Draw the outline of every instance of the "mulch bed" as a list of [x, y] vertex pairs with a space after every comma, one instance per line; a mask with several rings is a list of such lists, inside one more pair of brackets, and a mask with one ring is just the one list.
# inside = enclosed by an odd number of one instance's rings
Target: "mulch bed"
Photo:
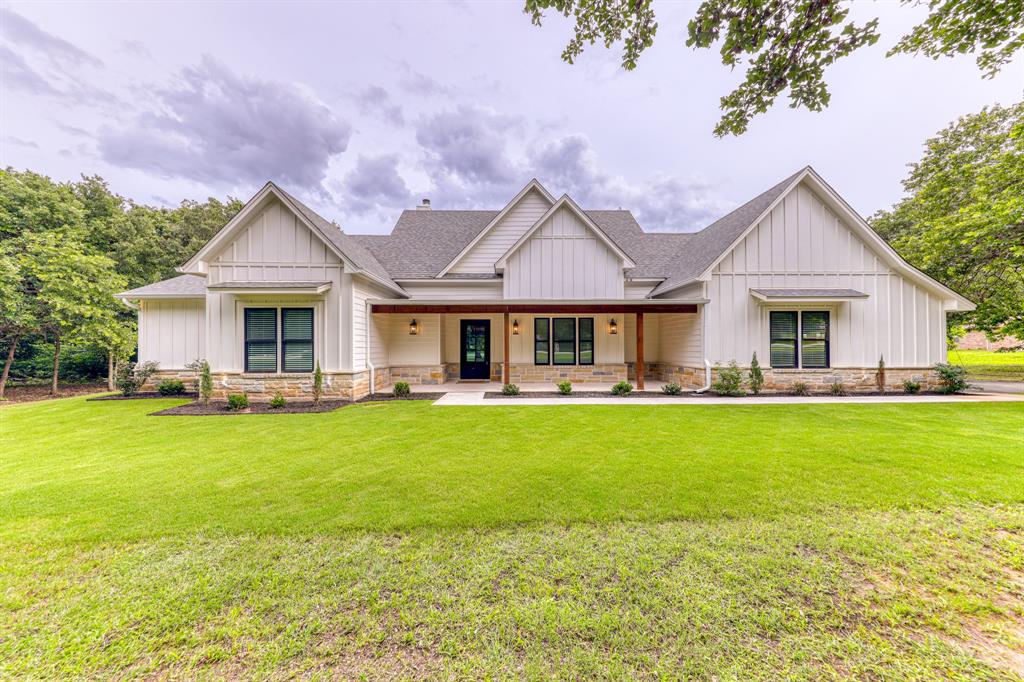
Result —
[[329, 412], [344, 406], [352, 404], [351, 401], [337, 400], [322, 400], [319, 405], [314, 405], [311, 401], [297, 402], [287, 402], [285, 406], [277, 409], [271, 408], [268, 402], [252, 402], [246, 411], [237, 411], [227, 410], [227, 402], [211, 401], [208, 405], [197, 401], [151, 413], [151, 416], [197, 416], [220, 415], [265, 414], [281, 414], [318, 413]]
[[[723, 396], [710, 391], [702, 393], [685, 392], [678, 395], [671, 395], [658, 391], [634, 391], [625, 396], [614, 396], [608, 391], [574, 391], [568, 395], [564, 395], [555, 391], [546, 392], [522, 392], [517, 395], [510, 396], [497, 392], [488, 392], [484, 394], [485, 399], [503, 399], [514, 400], [528, 398], [619, 398], [625, 400], [633, 398], [658, 398], [672, 400], [696, 400], [708, 398], [726, 398], [735, 396]], [[738, 397], [754, 397], [766, 399], [800, 397], [828, 398], [861, 397], [868, 396], [913, 399], [921, 396], [932, 395], [949, 395], [936, 392], [922, 392], [916, 395], [899, 392], [891, 392], [881, 393], [875, 391], [850, 393], [844, 396], [836, 396], [826, 393], [813, 393], [803, 396], [798, 396], [788, 393], [763, 393], [757, 396], [750, 394]]]
[[5, 391], [5, 399], [0, 405], [8, 403], [20, 403], [72, 397], [108, 391], [106, 383], [95, 383], [63, 385], [59, 386], [57, 395], [50, 395], [50, 385], [21, 385], [9, 383]]
[[186, 393], [166, 396], [156, 392], [143, 392], [127, 396], [119, 394], [115, 395], [100, 396], [86, 399], [89, 401], [109, 401], [126, 400], [149, 399], [194, 399], [198, 395], [194, 393]]

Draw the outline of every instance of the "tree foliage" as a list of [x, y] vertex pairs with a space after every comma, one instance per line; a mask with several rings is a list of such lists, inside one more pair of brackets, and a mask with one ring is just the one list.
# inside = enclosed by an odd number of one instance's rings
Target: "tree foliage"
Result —
[[1024, 102], [1008, 107], [995, 106], [961, 118], [926, 142], [924, 157], [912, 166], [903, 184], [908, 195], [889, 211], [881, 211], [871, 218], [872, 226], [912, 264], [975, 302], [978, 308], [963, 321], [996, 337], [1004, 335], [1024, 336]]
[[[718, 136], [743, 134], [754, 116], [764, 112], [788, 89], [790, 106], [819, 111], [828, 105], [830, 97], [825, 80], [825, 69], [838, 60], [879, 39], [877, 18], [860, 25], [847, 20], [852, 0], [703, 0], [688, 25], [686, 45], [707, 50], [718, 44], [722, 63], [732, 69], [746, 65], [745, 81], [719, 101], [723, 114], [713, 131]], [[934, 58], [981, 50], [977, 61], [985, 76], [994, 76], [1024, 45], [1024, 0], [932, 0], [928, 18], [900, 40], [888, 54], [921, 53]], [[536, 26], [542, 23], [545, 10], [552, 10], [574, 20], [574, 33], [561, 58], [573, 64], [586, 46], [601, 42], [608, 48], [622, 41], [622, 68], [634, 70], [643, 51], [653, 44], [658, 28], [651, 0], [526, 0], [524, 9]], [[903, 4], [917, 4], [917, 0], [901, 0]]]

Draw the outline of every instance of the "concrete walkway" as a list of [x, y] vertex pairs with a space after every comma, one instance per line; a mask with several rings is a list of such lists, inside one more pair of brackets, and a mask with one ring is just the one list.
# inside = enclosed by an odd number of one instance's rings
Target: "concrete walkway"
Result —
[[611, 396], [604, 398], [539, 398], [521, 397], [513, 399], [486, 399], [483, 391], [448, 392], [432, 404], [436, 406], [536, 406], [559, 405], [780, 405], [807, 404], [907, 404], [940, 403], [1005, 402], [1024, 402], [1024, 395], [985, 393], [974, 393], [959, 395], [929, 395], [910, 398], [899, 396], [849, 396], [840, 398], [828, 396], [812, 396], [750, 397], [736, 398], [705, 396], [683, 396], [676, 398], [618, 398]]
[[972, 381], [969, 382], [971, 386], [971, 392], [1012, 394], [1024, 394], [1024, 382], [1008, 381]]

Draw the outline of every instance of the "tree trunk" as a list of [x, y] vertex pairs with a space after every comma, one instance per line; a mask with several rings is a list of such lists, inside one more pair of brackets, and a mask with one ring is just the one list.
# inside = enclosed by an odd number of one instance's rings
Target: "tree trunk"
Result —
[[8, 352], [2, 372], [0, 375], [0, 398], [4, 397], [6, 385], [9, 375], [10, 368], [14, 359], [16, 347], [19, 340], [19, 336], [15, 336], [10, 339], [10, 344]]
[[115, 375], [115, 370], [114, 353], [111, 349], [108, 353], [108, 390], [113, 391], [115, 387], [115, 383], [114, 379]]
[[51, 391], [51, 395], [57, 395], [58, 389], [59, 367], [59, 360], [61, 345], [61, 340], [59, 335], [55, 336], [54, 352]]

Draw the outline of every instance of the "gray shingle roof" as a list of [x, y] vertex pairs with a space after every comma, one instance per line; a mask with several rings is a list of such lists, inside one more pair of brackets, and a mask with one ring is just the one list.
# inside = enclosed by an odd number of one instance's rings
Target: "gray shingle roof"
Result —
[[750, 290], [768, 298], [788, 299], [801, 298], [833, 298], [837, 299], [860, 298], [867, 298], [868, 294], [853, 289], [835, 288], [772, 288], [770, 289], [752, 289]]
[[331, 281], [262, 281], [227, 281], [209, 285], [209, 289], [238, 289], [242, 288], [249, 289], [295, 289], [316, 288], [331, 284]]
[[186, 274], [120, 293], [115, 296], [121, 298], [128, 299], [152, 296], [161, 297], [159, 296], [172, 297], [177, 296], [184, 297], [193, 296], [200, 297], [206, 294], [206, 277]]

